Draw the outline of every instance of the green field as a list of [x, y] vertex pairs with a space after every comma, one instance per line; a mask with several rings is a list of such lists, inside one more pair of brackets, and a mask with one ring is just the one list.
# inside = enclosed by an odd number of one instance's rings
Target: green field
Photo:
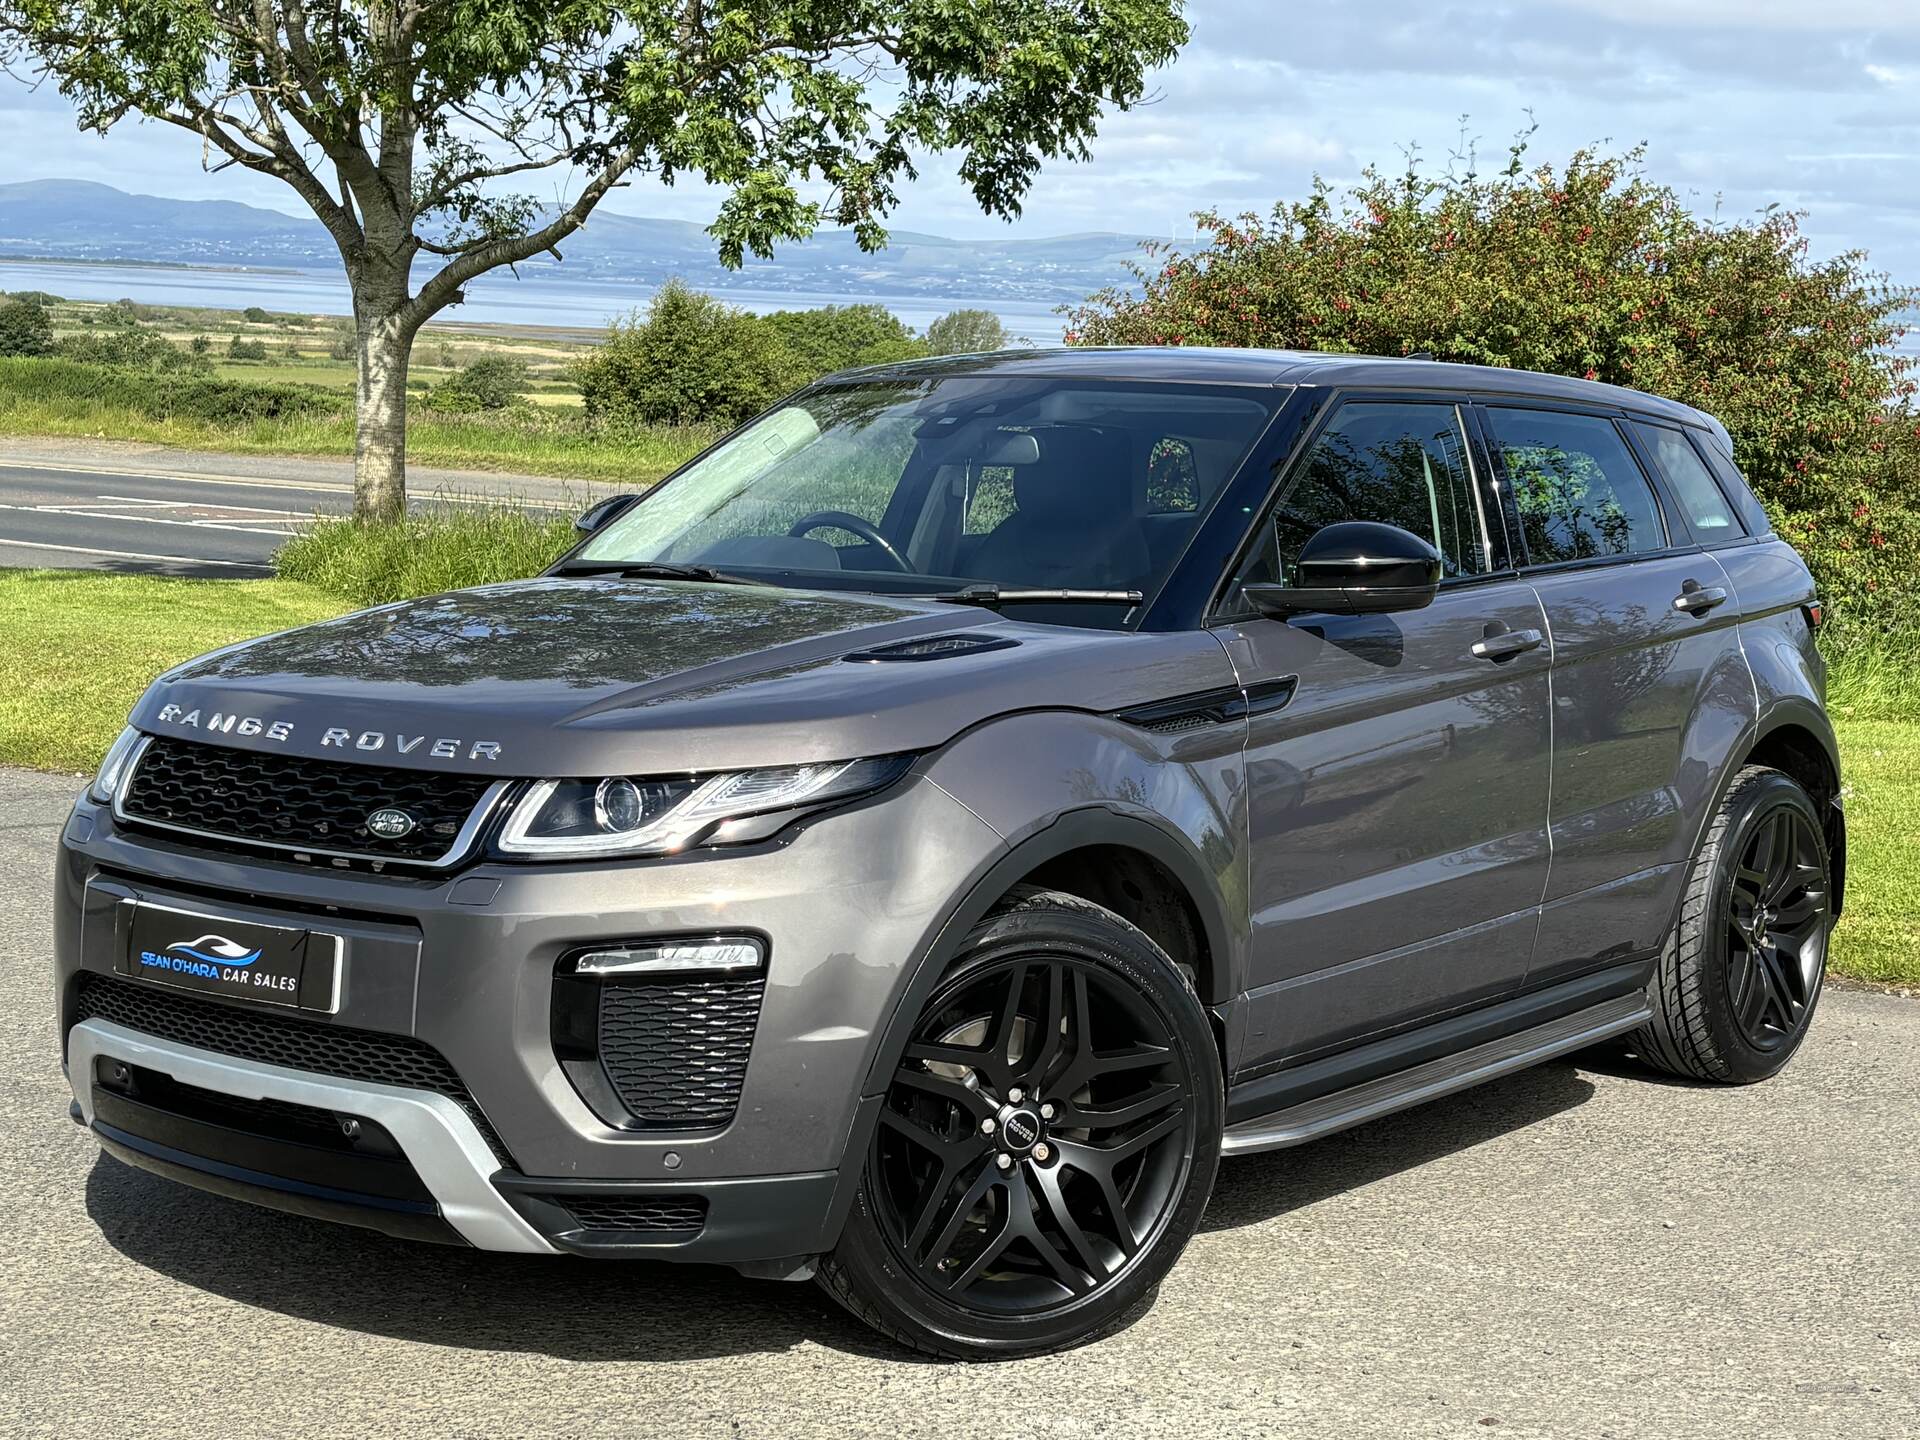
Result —
[[[196, 581], [52, 571], [0, 571], [0, 762], [79, 774], [93, 769], [150, 678], [173, 663], [225, 643], [339, 613], [347, 603], [316, 587], [282, 580]], [[1842, 975], [1892, 985], [1920, 984], [1920, 722], [1847, 718], [1848, 696], [1839, 693], [1834, 707], [1845, 759], [1850, 827], [1848, 906], [1834, 939], [1833, 968]]]
[[[348, 396], [307, 386], [304, 392], [319, 397], [319, 413], [269, 419], [195, 413], [191, 406], [169, 403], [170, 387], [140, 374], [56, 359], [0, 358], [0, 435], [108, 438], [219, 452], [345, 457], [353, 453], [353, 427]], [[409, 420], [408, 459], [417, 465], [553, 476], [638, 487], [651, 484], [710, 443], [716, 432], [702, 427], [588, 427], [576, 407], [545, 405], [537, 394], [531, 404], [472, 414], [444, 414], [414, 402]], [[271, 381], [274, 372], [263, 367], [252, 377], [257, 384]]]
[[[242, 311], [61, 300], [47, 307], [57, 340], [137, 331], [160, 337], [182, 351], [201, 341], [208, 375], [219, 381], [300, 389], [319, 398], [321, 412], [293, 418], [239, 418], [159, 403], [146, 373], [84, 364], [92, 383], [71, 383], [76, 361], [57, 359], [0, 359], [0, 436], [98, 437], [221, 452], [343, 457], [353, 454], [352, 396], [356, 362], [338, 351], [352, 339], [347, 321], [324, 315], [276, 314], [249, 320]], [[643, 487], [667, 473], [715, 438], [707, 427], [590, 426], [571, 378], [571, 363], [592, 348], [574, 334], [462, 323], [424, 328], [415, 344], [410, 374], [409, 461], [424, 466], [546, 475]], [[526, 368], [518, 401], [506, 409], [468, 414], [434, 409], [426, 396], [478, 359], [507, 358]], [[264, 359], [234, 359], [228, 354], [234, 340], [265, 347]]]

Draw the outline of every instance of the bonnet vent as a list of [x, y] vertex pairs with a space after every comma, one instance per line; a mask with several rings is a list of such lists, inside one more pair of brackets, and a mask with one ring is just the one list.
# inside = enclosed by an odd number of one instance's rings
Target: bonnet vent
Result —
[[1020, 641], [1007, 637], [959, 633], [916, 638], [849, 654], [843, 657], [846, 661], [861, 663], [924, 662], [1015, 647]]

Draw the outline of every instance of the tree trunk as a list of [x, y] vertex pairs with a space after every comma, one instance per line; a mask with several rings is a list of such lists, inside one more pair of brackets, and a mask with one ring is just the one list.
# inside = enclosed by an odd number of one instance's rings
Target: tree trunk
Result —
[[407, 410], [407, 379], [414, 331], [393, 312], [373, 313], [362, 310], [356, 321], [358, 357], [354, 485], [354, 517], [359, 520], [396, 520], [404, 513]]

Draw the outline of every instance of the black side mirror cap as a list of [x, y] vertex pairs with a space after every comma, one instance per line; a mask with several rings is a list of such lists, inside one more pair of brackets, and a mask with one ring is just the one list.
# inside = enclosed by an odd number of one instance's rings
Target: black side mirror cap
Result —
[[1308, 538], [1295, 565], [1301, 585], [1249, 584], [1241, 588], [1248, 603], [1261, 614], [1278, 618], [1303, 613], [1367, 614], [1414, 610], [1432, 603], [1443, 575], [1440, 556], [1430, 543], [1401, 528], [1377, 522], [1351, 521], [1327, 525]]
[[623, 493], [598, 502], [579, 515], [574, 522], [574, 529], [584, 534], [590, 534], [597, 531], [640, 499], [639, 494]]

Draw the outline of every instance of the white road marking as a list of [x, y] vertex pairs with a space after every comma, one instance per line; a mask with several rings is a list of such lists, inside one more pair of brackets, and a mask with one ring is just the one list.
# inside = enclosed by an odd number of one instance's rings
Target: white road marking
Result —
[[101, 513], [95, 510], [62, 505], [28, 506], [0, 503], [0, 509], [23, 512], [137, 523], [153, 523], [191, 528], [208, 528], [240, 533], [285, 537], [293, 532], [286, 526], [273, 529], [230, 524], [216, 520], [194, 520], [165, 518], [151, 515], [114, 512]]
[[[352, 495], [354, 486], [349, 482], [302, 482], [275, 478], [151, 470], [97, 464], [86, 465], [41, 461], [8, 461], [0, 458], [0, 469], [28, 470], [147, 479], [197, 484], [286, 489], [323, 493]], [[416, 492], [410, 498], [462, 504], [502, 505], [572, 514], [596, 500], [617, 492], [612, 481], [571, 480], [566, 477], [523, 477], [544, 484], [578, 487], [579, 501], [550, 501], [516, 496], [511, 493], [448, 494], [438, 489], [423, 494]]]
[[[97, 501], [140, 506], [166, 508], [207, 508], [225, 511], [241, 511], [269, 515], [283, 516], [297, 520], [312, 519], [313, 511], [295, 511], [276, 508], [174, 500], [149, 500], [109, 495], [100, 495]], [[99, 502], [83, 502], [91, 506]]]
[[227, 561], [186, 556], [153, 554], [21, 540], [0, 536], [0, 550], [11, 548], [25, 548], [175, 563], [192, 566], [215, 566], [225, 568], [245, 568], [267, 571], [273, 567], [264, 563]]

